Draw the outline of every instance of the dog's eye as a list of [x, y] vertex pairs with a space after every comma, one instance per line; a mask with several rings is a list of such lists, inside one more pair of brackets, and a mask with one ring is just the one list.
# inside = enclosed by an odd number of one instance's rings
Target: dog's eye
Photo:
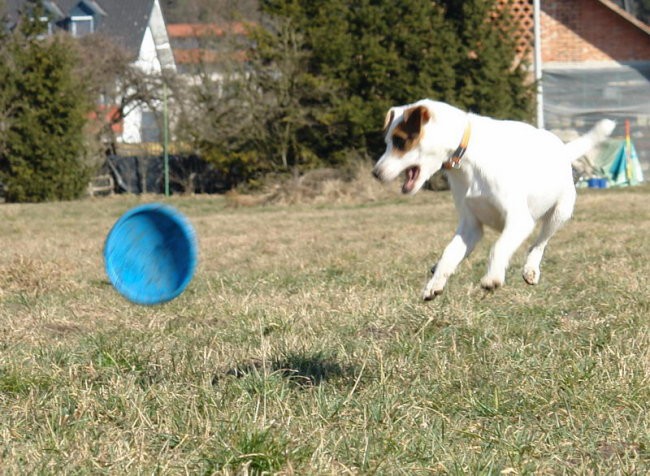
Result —
[[399, 150], [404, 150], [405, 148], [406, 142], [404, 138], [398, 136], [394, 136], [393, 139], [393, 147], [394, 147]]

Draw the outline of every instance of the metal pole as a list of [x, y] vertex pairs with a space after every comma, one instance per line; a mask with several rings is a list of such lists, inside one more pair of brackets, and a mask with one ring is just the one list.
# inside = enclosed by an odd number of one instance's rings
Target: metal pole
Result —
[[534, 16], [534, 72], [537, 91], [536, 95], [537, 123], [537, 128], [544, 128], [544, 110], [543, 97], [542, 74], [542, 61], [541, 28], [541, 0], [533, 0]]
[[169, 197], [170, 193], [169, 186], [169, 168], [168, 145], [168, 119], [167, 96], [167, 88], [166, 83], [163, 83], [163, 148], [164, 170], [164, 180], [165, 196]]

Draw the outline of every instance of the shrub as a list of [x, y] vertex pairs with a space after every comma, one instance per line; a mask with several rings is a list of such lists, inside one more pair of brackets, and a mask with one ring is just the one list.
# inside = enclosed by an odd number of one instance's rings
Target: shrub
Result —
[[[76, 48], [69, 43], [74, 40], [64, 36], [44, 37], [43, 24], [31, 20], [30, 16], [25, 15], [5, 43], [3, 55], [5, 60], [0, 67], [0, 85], [5, 109], [0, 117], [4, 131], [4, 143], [0, 150], [0, 178], [5, 188], [5, 199], [10, 202], [37, 202], [53, 200], [67, 200], [79, 197], [86, 188], [90, 175], [90, 169], [81, 160], [84, 152], [83, 131], [89, 103], [84, 92], [83, 80], [74, 74]], [[39, 17], [32, 12], [34, 19]]]

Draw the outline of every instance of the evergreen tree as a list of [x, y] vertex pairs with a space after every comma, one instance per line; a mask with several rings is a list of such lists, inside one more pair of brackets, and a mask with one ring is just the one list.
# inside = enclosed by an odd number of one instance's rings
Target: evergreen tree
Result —
[[458, 61], [455, 66], [457, 103], [468, 110], [501, 118], [528, 120], [532, 118], [533, 91], [529, 76], [528, 64], [522, 58], [516, 59], [516, 27], [507, 8], [499, 8], [496, 3], [483, 0], [444, 0], [446, 11], [445, 17], [449, 24], [453, 26], [456, 36], [461, 40]]
[[[16, 96], [15, 84], [9, 80], [11, 76], [13, 68], [10, 54], [7, 45], [8, 36], [6, 31], [0, 27], [0, 157], [2, 157], [7, 146], [7, 133], [14, 109], [13, 101]], [[0, 11], [2, 11], [2, 2], [0, 1]], [[0, 17], [0, 22], [7, 21]]]
[[335, 125], [336, 135], [330, 136], [327, 143], [313, 144], [320, 157], [331, 157], [348, 148], [367, 151], [374, 158], [383, 147], [380, 131], [385, 111], [392, 105], [412, 102], [425, 97], [444, 101], [481, 113], [502, 117], [530, 118], [533, 89], [527, 80], [526, 64], [515, 62], [515, 47], [506, 12], [498, 10], [496, 1], [474, 0], [403, 0], [399, 2], [387, 0], [261, 0], [262, 11], [271, 16], [289, 18], [299, 31], [304, 32], [304, 47], [309, 50], [308, 70], [311, 74], [328, 78], [338, 91], [331, 101], [321, 105], [340, 122]]
[[444, 24], [443, 11], [435, 3], [418, 0], [404, 0], [400, 2], [364, 0], [358, 1], [338, 0], [334, 2], [302, 2], [309, 5], [307, 28], [313, 59], [311, 67], [317, 72], [335, 80], [341, 90], [333, 112], [343, 123], [340, 147], [376, 151], [382, 147], [380, 132], [385, 112], [392, 105], [401, 104], [425, 97], [441, 99], [453, 97], [455, 87], [453, 64], [458, 45], [449, 28]]
[[10, 202], [64, 200], [78, 198], [87, 186], [90, 170], [80, 161], [83, 154], [83, 127], [85, 123], [88, 104], [82, 79], [74, 75], [75, 49], [67, 42], [74, 41], [65, 36], [45, 37], [45, 25], [36, 19], [41, 17], [40, 3], [35, 2], [21, 19], [18, 28], [12, 32], [6, 43], [6, 62], [0, 69], [0, 96], [12, 106], [4, 121], [5, 145], [0, 151], [0, 178], [5, 188], [5, 199]]
[[[509, 118], [529, 118], [533, 95], [526, 65], [516, 61], [516, 49], [507, 10], [499, 10], [497, 0], [276, 0], [260, 0], [260, 7], [268, 22], [254, 33], [245, 73], [219, 91], [214, 88], [203, 88], [204, 98], [199, 108], [203, 124], [213, 124], [200, 139], [202, 154], [232, 173], [238, 168], [241, 177], [252, 177], [270, 171], [303, 169], [317, 165], [339, 165], [353, 151], [376, 159], [384, 147], [381, 131], [385, 113], [389, 107], [426, 98], [444, 101], [474, 112]], [[238, 104], [232, 111], [224, 115], [224, 105]]]

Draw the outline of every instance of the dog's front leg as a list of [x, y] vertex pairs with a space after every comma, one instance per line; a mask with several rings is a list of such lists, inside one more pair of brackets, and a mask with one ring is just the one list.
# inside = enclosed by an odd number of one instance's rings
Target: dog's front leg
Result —
[[448, 279], [454, 272], [461, 261], [471, 253], [483, 234], [482, 226], [475, 217], [468, 212], [466, 212], [464, 217], [461, 221], [455, 235], [445, 249], [438, 263], [433, 267], [432, 271], [433, 275], [423, 290], [423, 299], [426, 301], [431, 300], [442, 293]]

